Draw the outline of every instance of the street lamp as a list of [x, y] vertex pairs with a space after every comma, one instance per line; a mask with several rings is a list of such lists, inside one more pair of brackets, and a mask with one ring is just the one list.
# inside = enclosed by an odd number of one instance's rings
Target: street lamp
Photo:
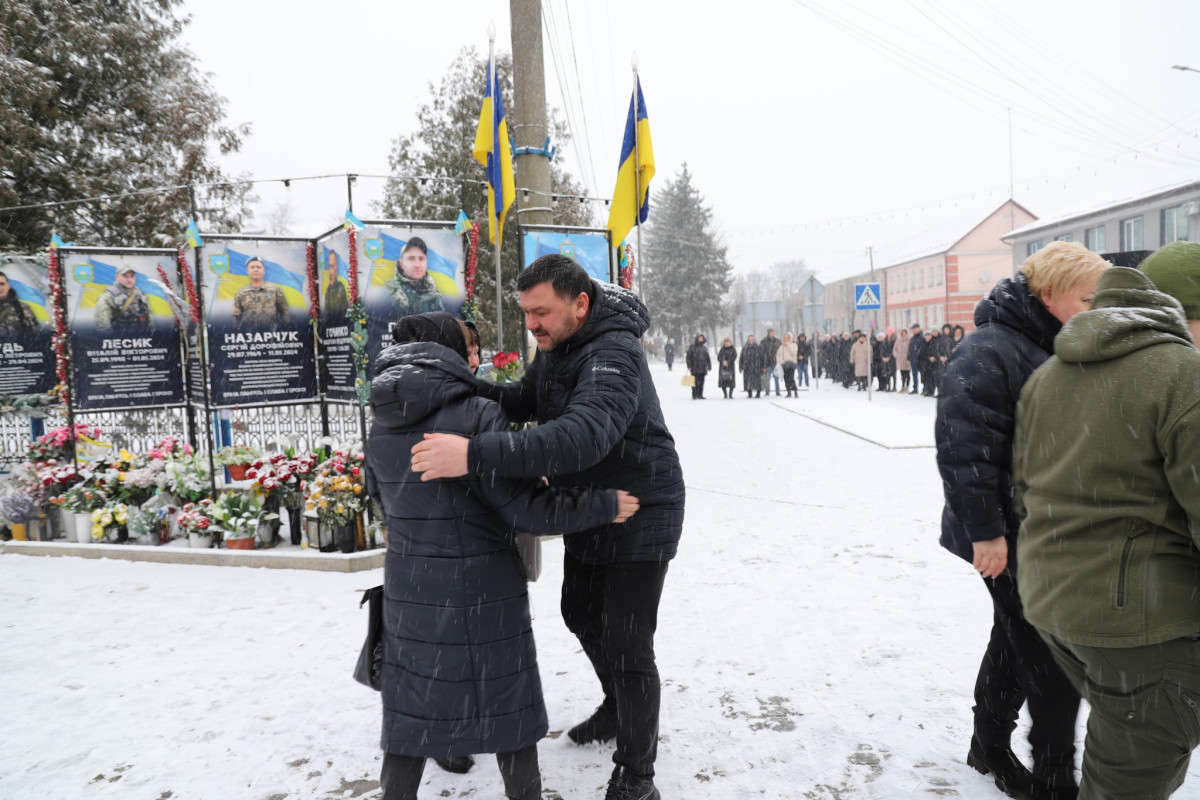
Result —
[[1174, 65], [1171, 69], [1186, 71], [1200, 72], [1200, 69], [1190, 68], [1192, 67], [1181, 65]]

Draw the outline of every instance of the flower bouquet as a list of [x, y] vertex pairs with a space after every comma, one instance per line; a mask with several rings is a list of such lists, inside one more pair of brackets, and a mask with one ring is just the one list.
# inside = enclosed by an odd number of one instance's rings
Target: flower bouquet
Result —
[[36, 516], [38, 511], [38, 505], [35, 499], [25, 492], [14, 489], [0, 495], [0, 519], [10, 526], [16, 524], [23, 524], [31, 518]]
[[211, 547], [214, 524], [209, 512], [213, 503], [210, 499], [205, 498], [196, 502], [186, 504], [176, 517], [176, 524], [180, 530], [188, 535], [191, 546], [204, 548]]
[[101, 429], [83, 424], [77, 424], [72, 427], [62, 427], [50, 430], [28, 445], [27, 456], [33, 462], [64, 461], [73, 459], [77, 442], [88, 445], [97, 445], [101, 434]]
[[172, 456], [166, 459], [164, 465], [164, 489], [180, 502], [187, 503], [196, 503], [208, 497], [211, 489], [211, 480], [206, 457], [192, 454]]
[[338, 546], [345, 552], [352, 552], [355, 547], [357, 521], [367, 503], [363, 473], [364, 461], [360, 446], [347, 449], [335, 451], [329, 459], [318, 466], [310, 479], [306, 483], [306, 509], [315, 512], [321, 524], [337, 530]]
[[132, 507], [128, 509], [128, 517], [127, 528], [130, 535], [136, 537], [139, 544], [156, 544], [165, 543], [168, 538], [167, 533], [169, 529], [167, 506], [160, 505], [152, 507]]
[[208, 510], [208, 514], [212, 519], [224, 532], [224, 538], [227, 546], [236, 549], [253, 549], [253, 543], [260, 521], [268, 521], [279, 518], [275, 513], [263, 514], [259, 501], [252, 495], [240, 492], [225, 492]]
[[83, 479], [72, 464], [61, 464], [56, 460], [39, 463], [36, 471], [37, 477], [47, 501], [52, 503], [71, 487]]
[[518, 382], [523, 376], [525, 370], [518, 352], [501, 352], [492, 356], [492, 369], [488, 372], [486, 377], [493, 382], [507, 383]]
[[129, 507], [123, 503], [115, 503], [92, 511], [91, 515], [92, 525], [91, 534], [94, 541], [123, 542], [128, 539], [128, 530], [126, 526], [129, 520]]

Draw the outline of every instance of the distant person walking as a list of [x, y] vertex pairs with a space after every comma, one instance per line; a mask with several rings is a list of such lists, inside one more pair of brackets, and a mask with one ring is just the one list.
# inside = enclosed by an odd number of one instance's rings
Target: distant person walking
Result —
[[669, 371], [672, 371], [673, 362], [675, 357], [675, 346], [673, 338], [669, 338], [664, 348], [664, 357]]
[[809, 385], [809, 372], [810, 364], [815, 365], [813, 361], [813, 348], [811, 343], [807, 341], [805, 333], [800, 333], [797, 340], [797, 375], [796, 382], [798, 390], [801, 385], [807, 389]]
[[733, 347], [731, 338], [726, 337], [717, 355], [718, 375], [718, 387], [722, 389], [724, 399], [732, 399], [736, 386], [737, 360], [737, 350]]
[[698, 334], [686, 354], [686, 367], [696, 380], [692, 388], [692, 399], [705, 399], [703, 392], [706, 375], [711, 368], [711, 359], [706, 346], [706, 339], [703, 334]]
[[766, 370], [764, 378], [764, 389], [769, 395], [773, 379], [776, 396], [780, 395], [780, 371], [777, 366], [776, 360], [781, 341], [775, 335], [774, 329], [768, 329], [767, 334], [760, 345], [763, 351], [764, 365]]

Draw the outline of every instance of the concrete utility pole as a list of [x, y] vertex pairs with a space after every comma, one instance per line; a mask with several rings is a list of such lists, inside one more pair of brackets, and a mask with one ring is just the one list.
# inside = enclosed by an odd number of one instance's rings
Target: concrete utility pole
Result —
[[[552, 224], [550, 167], [544, 71], [541, 0], [510, 0], [510, 14], [513, 60], [514, 109], [509, 114], [511, 134], [515, 142], [514, 151], [517, 193], [516, 204], [519, 224]], [[526, 197], [523, 189], [532, 190]]]

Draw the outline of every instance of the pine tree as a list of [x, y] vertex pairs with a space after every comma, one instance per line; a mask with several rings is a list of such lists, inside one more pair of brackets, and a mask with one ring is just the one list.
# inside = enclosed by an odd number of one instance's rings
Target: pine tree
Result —
[[712, 212], [692, 183], [692, 176], [685, 162], [679, 173], [653, 194], [651, 224], [647, 230], [642, 263], [643, 273], [641, 288], [654, 328], [683, 343], [690, 342], [692, 332], [709, 331], [731, 319], [724, 302], [732, 279], [732, 268], [726, 257], [726, 250], [712, 229]]
[[[431, 221], [454, 221], [460, 208], [481, 225], [476, 288], [477, 322], [485, 350], [496, 347], [496, 301], [494, 255], [486, 233], [487, 201], [484, 168], [473, 159], [472, 152], [486, 82], [487, 60], [471, 48], [463, 48], [437, 88], [430, 84], [431, 101], [421, 106], [417, 114], [418, 130], [395, 140], [389, 159], [392, 174], [377, 210], [386, 218]], [[517, 349], [523, 326], [515, 285], [518, 270], [517, 207], [551, 205], [554, 225], [584, 227], [596, 225], [590, 203], [523, 195], [519, 186], [516, 201], [507, 214], [501, 253], [501, 272], [504, 289], [503, 321], [505, 349]], [[584, 196], [585, 192], [558, 164], [570, 139], [564, 126], [551, 115], [549, 126], [558, 149], [551, 170], [552, 194]], [[497, 54], [496, 58], [506, 116], [512, 121], [512, 66], [509, 54]]]
[[[52, 230], [80, 245], [170, 246], [179, 242], [190, 215], [187, 190], [161, 193], [152, 189], [210, 183], [218, 185], [198, 191], [202, 230], [236, 231], [249, 214], [250, 185], [233, 183], [215, 164], [213, 148], [223, 154], [238, 150], [249, 128], [225, 126], [225, 100], [216, 94], [196, 67], [194, 57], [177, 41], [186, 22], [176, 19], [172, 10], [181, 0], [3, 0], [0, 9], [0, 248], [32, 252], [47, 247]], [[3, 208], [95, 197], [110, 199], [60, 207], [7, 211]]]

